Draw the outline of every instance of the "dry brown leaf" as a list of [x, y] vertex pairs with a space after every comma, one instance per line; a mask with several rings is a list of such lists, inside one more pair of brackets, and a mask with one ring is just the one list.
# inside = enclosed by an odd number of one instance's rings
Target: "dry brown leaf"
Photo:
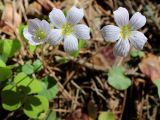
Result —
[[5, 23], [14, 29], [15, 29], [20, 25], [22, 20], [21, 21], [21, 16], [19, 15], [15, 9], [16, 8], [13, 8], [12, 4], [6, 4], [4, 10], [2, 20], [6, 22]]
[[111, 67], [114, 63], [116, 59], [114, 55], [113, 54], [113, 49], [111, 45], [109, 46], [107, 46], [102, 49], [99, 53], [93, 56], [91, 60], [94, 65], [99, 66], [107, 70], [107, 69], [111, 68]]
[[149, 54], [146, 58], [145, 57], [139, 65], [139, 67], [142, 72], [143, 73], [149, 77], [150, 79], [151, 77], [151, 79], [154, 83], [156, 79], [157, 80], [160, 79], [160, 58], [152, 54]]

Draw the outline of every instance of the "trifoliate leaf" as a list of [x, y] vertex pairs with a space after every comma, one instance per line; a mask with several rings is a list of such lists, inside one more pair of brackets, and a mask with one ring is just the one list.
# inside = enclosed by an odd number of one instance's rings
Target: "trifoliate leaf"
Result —
[[21, 46], [20, 42], [17, 40], [3, 39], [5, 40], [1, 40], [1, 46], [0, 44], [1, 49], [0, 47], [1, 52], [0, 50], [1, 58], [4, 59], [2, 60], [6, 62], [8, 58], [8, 57], [12, 57], [18, 50], [19, 52], [19, 50]]
[[7, 79], [11, 76], [12, 72], [10, 68], [6, 67], [0, 67], [0, 81], [3, 81]]
[[37, 95], [35, 96], [29, 96], [27, 99], [26, 104], [25, 102], [23, 110], [26, 115], [31, 118], [36, 119], [42, 114], [46, 112], [47, 112], [49, 106], [49, 102], [48, 101], [45, 97]]
[[112, 69], [111, 69], [108, 74], [108, 83], [113, 87], [116, 89], [120, 90], [124, 90], [128, 88], [131, 84], [131, 80], [127, 77], [124, 75], [124, 68], [122, 67], [116, 67]]
[[23, 72], [29, 75], [33, 73], [34, 71], [34, 67], [28, 62], [22, 66], [22, 72]]
[[24, 95], [19, 92], [16, 92], [16, 88], [15, 87], [11, 85], [7, 85], [7, 86], [3, 88], [1, 95], [2, 101], [2, 105], [4, 109], [11, 111], [18, 109], [22, 104], [21, 99], [22, 101], [23, 96]]
[[42, 83], [39, 81], [35, 79], [32, 79], [27, 76], [27, 74], [26, 74], [22, 72], [23, 73], [19, 73], [14, 79], [14, 81], [19, 89], [21, 91], [27, 94], [39, 93], [42, 89]]
[[6, 65], [0, 58], [0, 67], [6, 67]]
[[48, 114], [45, 120], [58, 120], [57, 115], [56, 117], [56, 112], [55, 112], [51, 110], [48, 112]]
[[42, 62], [39, 60], [37, 60], [33, 62], [34, 71], [36, 72], [40, 71], [43, 67]]
[[55, 80], [51, 77], [48, 76], [46, 77], [42, 80], [43, 88], [43, 89], [39, 94], [44, 96], [48, 99], [50, 100], [56, 97], [56, 93], [57, 95], [59, 88], [58, 90], [58, 86]]

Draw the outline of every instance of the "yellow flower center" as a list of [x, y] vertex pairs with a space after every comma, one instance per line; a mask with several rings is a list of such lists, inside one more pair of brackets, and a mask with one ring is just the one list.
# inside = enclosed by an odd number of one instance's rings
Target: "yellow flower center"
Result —
[[42, 29], [40, 29], [35, 32], [35, 37], [37, 40], [41, 40], [45, 39], [47, 35], [46, 34]]
[[73, 31], [73, 26], [71, 24], [67, 23], [66, 23], [62, 25], [62, 34], [65, 35], [71, 35], [69, 34], [73, 33], [74, 29]]
[[120, 34], [123, 40], [124, 40], [128, 37], [130, 36], [131, 32], [131, 26], [129, 25], [124, 25], [120, 27]]

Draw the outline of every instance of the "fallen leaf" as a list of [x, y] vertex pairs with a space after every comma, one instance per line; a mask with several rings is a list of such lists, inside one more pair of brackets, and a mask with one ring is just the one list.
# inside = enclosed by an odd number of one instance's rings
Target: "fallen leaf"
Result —
[[91, 62], [95, 65], [103, 68], [107, 70], [108, 69], [112, 67], [115, 62], [116, 59], [114, 55], [113, 54], [113, 49], [111, 45], [109, 46], [107, 46], [103, 48], [102, 49], [100, 52], [95, 55], [94, 54], [91, 60]]
[[152, 54], [148, 54], [147, 57], [143, 58], [142, 62], [139, 64], [139, 67], [142, 73], [144, 73], [146, 75], [155, 83], [156, 80], [160, 79], [160, 58]]
[[19, 15], [18, 13], [13, 6], [13, 5], [8, 3], [7, 5], [6, 3], [4, 10], [2, 20], [6, 21], [4, 22], [10, 25], [14, 28], [18, 28], [18, 27], [21, 23], [22, 20], [21, 19], [20, 13]]

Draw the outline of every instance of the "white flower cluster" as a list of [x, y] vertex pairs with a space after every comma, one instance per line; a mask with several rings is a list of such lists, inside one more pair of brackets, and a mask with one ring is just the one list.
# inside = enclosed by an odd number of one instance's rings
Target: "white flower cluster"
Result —
[[84, 16], [84, 12], [83, 9], [76, 8], [74, 5], [68, 12], [67, 17], [65, 17], [64, 13], [59, 9], [55, 8], [49, 13], [49, 17], [51, 22], [56, 28], [52, 29], [51, 28], [48, 22], [44, 20], [40, 21], [39, 19], [33, 19], [29, 21], [29, 25], [28, 28], [25, 28], [23, 33], [25, 38], [29, 41], [29, 43], [33, 45], [37, 45], [42, 44], [46, 42], [52, 44], [52, 45], [56, 45], [59, 44], [64, 38], [64, 49], [67, 53], [71, 53], [78, 50], [78, 39], [89, 40], [90, 38], [90, 28], [87, 26], [83, 24], [78, 24]]
[[[89, 40], [90, 38], [90, 28], [87, 26], [83, 24], [78, 24], [84, 16], [84, 12], [83, 9], [80, 9], [74, 6], [68, 11], [66, 18], [63, 12], [59, 9], [55, 8], [49, 13], [49, 18], [51, 22], [54, 26], [55, 28], [51, 29], [50, 25], [47, 21], [43, 20], [41, 21], [38, 19], [33, 19], [29, 21], [29, 25], [28, 28], [25, 28], [23, 33], [25, 38], [29, 41], [30, 44], [35, 45], [46, 43], [46, 42], [50, 44], [55, 45], [59, 44], [63, 39], [64, 41], [64, 49], [67, 53], [71, 53], [78, 50], [78, 39]], [[112, 25], [108, 25], [102, 28], [101, 32], [106, 41], [114, 42], [117, 41], [113, 51], [114, 55], [119, 56], [127, 56], [130, 49], [130, 43], [137, 49], [142, 49], [147, 40], [147, 39], [143, 33], [136, 30], [144, 26], [146, 22], [146, 17], [141, 14], [141, 13], [137, 12], [133, 15], [131, 19], [129, 21], [129, 14], [127, 10], [127, 9], [120, 7], [115, 11], [114, 12], [114, 17], [115, 21], [118, 26], [119, 27]]]

